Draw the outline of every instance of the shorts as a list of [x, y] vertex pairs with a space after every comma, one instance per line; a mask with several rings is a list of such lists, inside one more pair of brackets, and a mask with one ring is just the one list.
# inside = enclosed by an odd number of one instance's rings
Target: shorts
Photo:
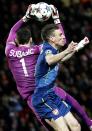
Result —
[[27, 100], [27, 103], [29, 107], [35, 115], [38, 121], [42, 124], [46, 131], [52, 131], [53, 129], [48, 123], [47, 124], [45, 120], [40, 118], [38, 114], [36, 113], [34, 108], [32, 104], [32, 96], [29, 96]]
[[[50, 90], [46, 92], [45, 92], [43, 95], [40, 89], [37, 93], [36, 91], [36, 95], [34, 92], [34, 95], [32, 97], [32, 103], [35, 110], [40, 117], [46, 119], [51, 119], [53, 118], [55, 120], [60, 117], [63, 116], [63, 117], [70, 111], [71, 107], [69, 104], [64, 101], [58, 96], [56, 94], [54, 90], [52, 89], [50, 89]], [[41, 94], [39, 93], [41, 92]]]

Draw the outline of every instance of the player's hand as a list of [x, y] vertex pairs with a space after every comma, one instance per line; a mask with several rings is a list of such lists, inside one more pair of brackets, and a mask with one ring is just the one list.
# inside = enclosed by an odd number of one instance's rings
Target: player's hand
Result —
[[66, 50], [67, 50], [68, 53], [75, 52], [75, 49], [78, 44], [78, 43], [72, 41], [68, 46]]
[[90, 42], [89, 41], [88, 37], [84, 37], [84, 39], [79, 42], [75, 49], [77, 51], [81, 49], [86, 45]]
[[52, 18], [55, 19], [59, 19], [59, 14], [57, 8], [53, 5], [48, 5], [51, 7], [52, 11]]
[[29, 20], [31, 17], [32, 16], [34, 15], [35, 5], [36, 4], [30, 4], [28, 7], [28, 8], [24, 17], [23, 18], [23, 19], [25, 22]]
[[83, 44], [85, 45], [89, 43], [89, 41], [88, 37], [84, 37], [83, 41], [84, 39], [84, 43]]

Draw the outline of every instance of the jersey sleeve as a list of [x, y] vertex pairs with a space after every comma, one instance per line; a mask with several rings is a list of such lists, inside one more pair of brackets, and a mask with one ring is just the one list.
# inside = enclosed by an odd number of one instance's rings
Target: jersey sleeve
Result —
[[49, 54], [53, 54], [52, 50], [49, 48], [50, 49], [46, 49], [45, 52], [45, 56], [47, 56]]
[[43, 51], [45, 56], [49, 54], [56, 54], [56, 50], [54, 50], [54, 48], [50, 45], [46, 45], [43, 49]]
[[[9, 42], [14, 42], [14, 41], [16, 37], [16, 33], [20, 28], [23, 24], [24, 23], [22, 19], [20, 19], [11, 29], [8, 36], [6, 43], [7, 45]], [[15, 43], [13, 43], [13, 44], [14, 44]]]
[[11, 50], [15, 50], [16, 48], [16, 44], [15, 46], [14, 42], [9, 42], [6, 47], [5, 50], [5, 55], [8, 57]]
[[41, 48], [41, 46], [39, 45], [35, 45], [34, 48], [34, 54], [40, 54]]
[[20, 19], [11, 29], [9, 33], [8, 37], [6, 41], [6, 45], [5, 52], [6, 56], [8, 56], [10, 50], [12, 49], [16, 49], [15, 40], [17, 31], [18, 31], [23, 24], [24, 23], [22, 19]]
[[49, 54], [53, 54], [54, 53], [51, 46], [45, 46], [42, 50], [43, 59], [45, 63], [47, 63], [46, 60], [46, 56]]

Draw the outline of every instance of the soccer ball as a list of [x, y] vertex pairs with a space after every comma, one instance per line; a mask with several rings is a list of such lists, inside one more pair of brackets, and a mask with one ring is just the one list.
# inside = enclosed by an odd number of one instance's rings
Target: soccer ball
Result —
[[35, 7], [35, 16], [37, 20], [41, 22], [46, 21], [49, 19], [52, 13], [52, 9], [51, 8], [47, 3], [43, 2], [40, 2], [36, 4]]

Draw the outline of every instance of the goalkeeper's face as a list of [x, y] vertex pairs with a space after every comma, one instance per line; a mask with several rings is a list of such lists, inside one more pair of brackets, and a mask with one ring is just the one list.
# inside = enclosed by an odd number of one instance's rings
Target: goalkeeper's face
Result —
[[60, 29], [58, 29], [53, 32], [54, 36], [54, 41], [55, 45], [61, 47], [59, 46], [64, 46], [66, 42], [65, 35], [64, 36]]

